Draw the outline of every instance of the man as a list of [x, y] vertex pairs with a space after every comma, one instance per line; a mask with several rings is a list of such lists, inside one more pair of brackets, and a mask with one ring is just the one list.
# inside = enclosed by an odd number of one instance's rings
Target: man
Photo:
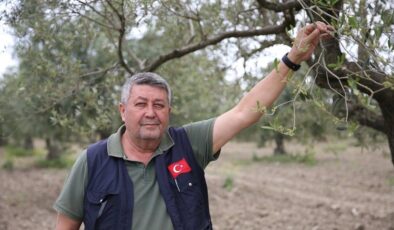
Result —
[[210, 161], [217, 159], [221, 147], [243, 129], [257, 122], [263, 114], [255, 110], [257, 102], [264, 106], [269, 107], [279, 95], [285, 86], [287, 78], [292, 72], [298, 69], [301, 62], [310, 58], [320, 38], [328, 34], [332, 28], [318, 21], [301, 29], [297, 35], [290, 52], [283, 57], [277, 68], [259, 82], [235, 107], [214, 119], [194, 123], [178, 128], [168, 128], [171, 105], [171, 90], [164, 79], [153, 73], [139, 73], [127, 80], [123, 88], [119, 111], [124, 124], [118, 131], [107, 139], [92, 145], [80, 155], [73, 167], [62, 191], [54, 206], [58, 212], [57, 229], [79, 229], [82, 221], [87, 229], [212, 229], [208, 203], [208, 195], [203, 170]]

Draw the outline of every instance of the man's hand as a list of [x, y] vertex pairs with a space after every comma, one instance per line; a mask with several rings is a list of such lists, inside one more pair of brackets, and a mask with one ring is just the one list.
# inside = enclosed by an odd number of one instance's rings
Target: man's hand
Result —
[[308, 24], [299, 31], [295, 39], [292, 47], [290, 53], [289, 51], [288, 58], [294, 63], [299, 64], [303, 61], [305, 61], [309, 59], [313, 53], [321, 38], [322, 39], [331, 37], [333, 31], [333, 27], [322, 22], [319, 21], [312, 24]]

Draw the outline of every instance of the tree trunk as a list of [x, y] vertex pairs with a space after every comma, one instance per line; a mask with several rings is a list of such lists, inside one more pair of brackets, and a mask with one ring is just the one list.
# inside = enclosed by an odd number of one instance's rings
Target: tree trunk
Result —
[[[389, 136], [389, 134], [387, 135], [389, 144], [389, 146], [391, 154], [391, 160], [394, 167], [394, 132], [392, 132]], [[393, 124], [392, 126], [393, 126], [394, 126]], [[394, 127], [393, 127], [391, 128], [394, 128]]]
[[284, 140], [285, 136], [284, 135], [280, 133], [276, 133], [274, 138], [275, 140], [276, 146], [274, 150], [274, 154], [277, 155], [282, 155], [286, 154], [285, 148], [284, 145]]
[[100, 140], [103, 140], [107, 138], [111, 135], [111, 131], [107, 130], [106, 130], [100, 129], [102, 130], [98, 130], [98, 133]]
[[24, 149], [28, 150], [32, 150], [34, 148], [33, 139], [32, 137], [28, 136], [24, 138], [24, 140], [23, 145]]
[[381, 101], [379, 104], [380, 107], [382, 112], [382, 115], [384, 119], [385, 129], [386, 127], [385, 133], [388, 139], [388, 142], [391, 155], [391, 160], [394, 167], [394, 104], [392, 103], [392, 99], [394, 99], [394, 93], [392, 93], [390, 98], [387, 94], [387, 100]]
[[7, 141], [6, 138], [4, 138], [0, 133], [0, 147], [3, 146], [7, 145]]
[[0, 126], [0, 147], [3, 146], [7, 145], [7, 140], [6, 136], [4, 132], [4, 127], [1, 123]]
[[46, 138], [46, 147], [48, 152], [46, 158], [48, 160], [50, 160], [59, 159], [61, 155], [61, 150], [60, 143], [57, 142], [50, 138]]

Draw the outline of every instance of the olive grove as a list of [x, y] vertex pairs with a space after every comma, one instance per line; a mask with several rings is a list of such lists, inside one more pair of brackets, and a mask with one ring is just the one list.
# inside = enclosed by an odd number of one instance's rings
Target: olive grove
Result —
[[[295, 0], [269, 1], [261, 0], [197, 1], [181, 0], [167, 1], [139, 0], [135, 1], [113, 0], [85, 0], [63, 1], [39, 0], [31, 1], [22, 0], [18, 1], [2, 1], [8, 7], [1, 17], [13, 28], [14, 34], [18, 38], [15, 52], [19, 62], [19, 67], [8, 72], [0, 81], [0, 97], [1, 109], [0, 118], [1, 136], [16, 135], [20, 140], [38, 136], [45, 138], [49, 143], [78, 140], [83, 135], [95, 138], [91, 134], [106, 136], [119, 124], [116, 108], [119, 98], [119, 87], [128, 75], [144, 71], [155, 71], [167, 77], [174, 90], [174, 110], [173, 123], [177, 124], [216, 115], [235, 103], [249, 85], [251, 79], [262, 78], [267, 67], [262, 65], [260, 60], [271, 55], [269, 62], [276, 63], [292, 44], [292, 37], [297, 29], [306, 24], [321, 20], [335, 27], [332, 40], [323, 41], [311, 60], [306, 63], [304, 74], [289, 80], [293, 87], [288, 101], [276, 105], [272, 110], [256, 107], [267, 113], [273, 113], [282, 106], [293, 105], [302, 101], [311, 101], [324, 113], [334, 113], [333, 122], [342, 129], [352, 129], [357, 124], [369, 127], [384, 134], [387, 138], [392, 156], [394, 156], [394, 85], [393, 68], [394, 24], [393, 5], [392, 1], [354, 0]], [[271, 124], [270, 128], [285, 134], [293, 135], [297, 126], [297, 110], [295, 109], [291, 126], [285, 127], [279, 124]], [[325, 88], [329, 93], [322, 93]]]

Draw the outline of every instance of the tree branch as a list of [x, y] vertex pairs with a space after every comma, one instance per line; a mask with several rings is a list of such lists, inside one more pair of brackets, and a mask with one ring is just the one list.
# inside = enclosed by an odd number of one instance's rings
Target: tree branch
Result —
[[[260, 7], [277, 12], [281, 12], [287, 10], [293, 9], [298, 10], [302, 9], [302, 5], [297, 0], [289, 1], [282, 3], [274, 3], [269, 1], [263, 0], [257, 0], [258, 3]], [[309, 5], [309, 1], [307, 0], [304, 2]]]
[[173, 59], [181, 57], [193, 52], [204, 48], [208, 46], [220, 43], [223, 40], [230, 38], [242, 38], [262, 35], [266, 35], [279, 34], [285, 32], [286, 24], [275, 26], [269, 26], [259, 29], [254, 30], [238, 31], [233, 31], [225, 32], [204, 40], [198, 43], [182, 47], [174, 50], [166, 54], [160, 56], [145, 68], [143, 71], [153, 71], [166, 62]]
[[260, 47], [257, 48], [252, 50], [249, 52], [244, 54], [243, 57], [244, 55], [247, 59], [248, 58], [254, 55], [255, 54], [260, 52], [269, 47], [273, 46], [277, 44], [277, 41], [275, 40], [273, 41], [266, 41], [260, 42]]
[[[135, 71], [130, 68], [128, 64], [126, 62], [124, 58], [122, 50], [123, 48], [123, 43], [126, 30], [126, 20], [124, 16], [123, 11], [121, 13], [117, 10], [115, 6], [112, 5], [111, 0], [106, 0], [106, 1], [110, 7], [115, 13], [117, 16], [120, 23], [120, 28], [118, 28], [119, 35], [118, 38], [118, 46], [117, 53], [119, 60], [121, 66], [125, 68], [125, 69], [129, 74], [133, 75]], [[121, 8], [123, 9], [124, 5], [123, 7], [124, 2], [122, 0], [121, 3]]]
[[90, 17], [86, 15], [82, 14], [79, 12], [75, 10], [71, 9], [71, 13], [73, 13], [86, 19], [101, 26], [110, 30], [116, 30], [116, 28], [114, 28], [97, 20]]
[[188, 13], [184, 13], [177, 11], [173, 9], [164, 2], [166, 1], [159, 1], [163, 7], [173, 14], [178, 17], [184, 18], [190, 20], [197, 21], [200, 20], [196, 17], [193, 17], [192, 15]]
[[380, 132], [386, 133], [386, 129], [385, 122], [383, 116], [380, 115], [366, 108], [360, 104], [355, 102], [354, 103], [350, 102], [349, 105], [349, 118], [353, 120], [355, 120], [361, 125], [369, 127], [376, 130]]
[[328, 65], [333, 64], [337, 64], [338, 58], [343, 55], [340, 49], [339, 39], [333, 39], [329, 41], [323, 41], [321, 46], [317, 52], [323, 52], [323, 57], [324, 63], [320, 63], [320, 64], [316, 71], [318, 75], [316, 82], [320, 87], [339, 91], [343, 90], [342, 86], [348, 84], [348, 79], [352, 79], [356, 81], [358, 85], [358, 90], [371, 96], [378, 100], [383, 97], [387, 93], [392, 93], [390, 89], [386, 88], [383, 83], [387, 79], [387, 75], [385, 73], [375, 70], [370, 67], [362, 66], [355, 62], [344, 61], [344, 62], [340, 68], [336, 69], [329, 68]]
[[82, 0], [78, 0], [76, 1], [85, 6], [86, 6], [92, 10], [93, 12], [102, 17], [102, 18], [110, 23], [112, 23], [112, 21], [107, 18], [106, 15], [103, 14], [99, 11], [93, 6], [90, 4], [86, 2], [80, 1]]
[[78, 77], [82, 78], [86, 78], [89, 77], [93, 75], [101, 74], [102, 72], [102, 75], [105, 75], [107, 72], [116, 68], [118, 64], [117, 63], [109, 67], [86, 73]]

